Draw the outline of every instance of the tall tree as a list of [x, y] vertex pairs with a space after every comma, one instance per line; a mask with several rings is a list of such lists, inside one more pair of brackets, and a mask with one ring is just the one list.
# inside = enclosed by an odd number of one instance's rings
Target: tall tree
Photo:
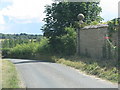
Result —
[[53, 3], [50, 7], [50, 5], [47, 5], [46, 8], [45, 12], [46, 14], [46, 18], [44, 18], [44, 20], [46, 23], [43, 27], [42, 29], [44, 33], [45, 36], [48, 37], [52, 37], [54, 38], [56, 36], [60, 36], [66, 34], [66, 32], [64, 28], [66, 27], [73, 26], [74, 28], [75, 22], [76, 21], [78, 21], [77, 16], [80, 12], [81, 13], [85, 15], [85, 17], [84, 21], [88, 24], [92, 22], [93, 21], [98, 21], [98, 22], [102, 20], [102, 19], [99, 14], [100, 14], [101, 10], [102, 9], [98, 6], [99, 4], [99, 2], [61, 2], [57, 3]]
[[[75, 29], [71, 29], [76, 27], [76, 21], [78, 21], [77, 17], [79, 13], [81, 13], [85, 15], [85, 17], [84, 22], [88, 24], [92, 22], [92, 21], [96, 21], [100, 22], [102, 19], [99, 15], [101, 11], [101, 8], [97, 5], [100, 3], [94, 2], [61, 2], [57, 3], [54, 3], [50, 6], [46, 6], [45, 14], [46, 12], [46, 18], [44, 18], [44, 20], [46, 23], [43, 27], [42, 29], [44, 33], [44, 37], [45, 36], [49, 38], [49, 41], [50, 47], [53, 49], [51, 50], [57, 54], [71, 55], [72, 54], [75, 52], [75, 34], [69, 34], [72, 33], [70, 32], [75, 33]], [[67, 27], [71, 27], [67, 30], [65, 28]], [[72, 50], [71, 48], [72, 46]]]

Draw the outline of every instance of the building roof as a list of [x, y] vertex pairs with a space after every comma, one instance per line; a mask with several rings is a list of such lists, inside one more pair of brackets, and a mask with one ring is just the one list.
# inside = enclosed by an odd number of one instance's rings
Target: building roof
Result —
[[98, 25], [92, 25], [86, 26], [82, 29], [94, 29], [107, 27], [109, 26], [106, 24], [100, 24]]

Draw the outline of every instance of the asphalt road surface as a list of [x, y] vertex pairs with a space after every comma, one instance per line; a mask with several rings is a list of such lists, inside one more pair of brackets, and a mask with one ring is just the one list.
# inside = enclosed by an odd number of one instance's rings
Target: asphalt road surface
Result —
[[93, 77], [87, 76], [89, 75], [83, 75], [85, 74], [81, 73], [74, 69], [64, 65], [53, 63], [47, 62], [43, 62], [32, 60], [15, 59], [8, 59], [11, 61], [15, 64], [17, 68], [20, 73], [20, 74], [24, 81], [27, 88], [118, 88], [118, 86], [117, 84], [113, 84], [109, 82], [103, 80], [97, 79]]

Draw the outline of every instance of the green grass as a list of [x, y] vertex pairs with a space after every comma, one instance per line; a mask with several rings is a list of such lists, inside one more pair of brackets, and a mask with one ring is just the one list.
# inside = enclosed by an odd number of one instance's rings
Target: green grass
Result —
[[87, 74], [91, 75], [95, 75], [97, 77], [110, 81], [116, 83], [118, 82], [118, 72], [117, 65], [116, 61], [110, 60], [97, 60], [85, 58], [75, 57], [77, 56], [74, 56], [70, 57], [61, 58], [57, 57], [54, 57], [55, 62], [67, 65], [68, 66], [69, 66], [84, 72]]
[[21, 88], [21, 84], [20, 80], [18, 76], [18, 74], [15, 67], [11, 62], [6, 60], [2, 60], [2, 88]]

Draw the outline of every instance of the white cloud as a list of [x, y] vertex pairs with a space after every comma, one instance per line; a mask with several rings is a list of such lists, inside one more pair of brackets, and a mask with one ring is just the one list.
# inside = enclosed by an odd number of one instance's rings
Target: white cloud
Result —
[[[45, 9], [44, 7], [46, 4], [50, 4], [54, 1], [50, 0], [2, 0], [2, 2], [7, 2], [5, 3], [9, 2], [12, 3], [12, 4], [8, 6], [1, 9], [0, 10], [0, 24], [4, 24], [5, 22], [4, 18], [2, 17], [4, 16], [8, 16], [10, 20], [15, 22], [16, 23], [27, 23], [38, 22], [42, 22], [42, 21], [45, 16], [45, 14], [43, 13]], [[100, 7], [101, 5], [103, 12], [102, 10], [101, 16], [104, 18], [106, 18], [106, 21], [109, 17], [110, 19], [118, 16], [118, 1], [120, 0], [101, 0]]]
[[45, 1], [41, 0], [6, 0], [7, 3], [7, 1], [12, 3], [12, 5], [10, 6], [6, 6], [8, 7], [1, 9], [3, 10], [0, 10], [1, 13], [2, 11], [2, 15], [9, 16], [10, 19], [14, 21], [16, 21], [16, 19], [21, 20], [26, 20], [27, 22], [29, 21], [30, 23], [30, 20], [34, 20], [38, 22], [42, 22], [42, 21], [45, 16], [45, 14], [43, 13], [45, 9], [44, 8], [45, 5], [47, 4], [51, 4], [52, 2], [52, 0], [45, 0], [47, 1], [43, 0]]
[[1, 24], [3, 25], [0, 25], [0, 33], [5, 33], [9, 32], [9, 31], [12, 27], [13, 26], [9, 25], [4, 24], [5, 25]]
[[100, 0], [100, 6], [102, 7], [102, 11], [101, 16], [106, 20], [107, 20], [110, 19], [108, 20], [115, 18], [119, 17], [118, 16], [118, 4], [119, 0]]
[[5, 24], [5, 21], [2, 15], [0, 15], [0, 24]]
[[11, 2], [13, 0], [1, 0], [1, 2]]

